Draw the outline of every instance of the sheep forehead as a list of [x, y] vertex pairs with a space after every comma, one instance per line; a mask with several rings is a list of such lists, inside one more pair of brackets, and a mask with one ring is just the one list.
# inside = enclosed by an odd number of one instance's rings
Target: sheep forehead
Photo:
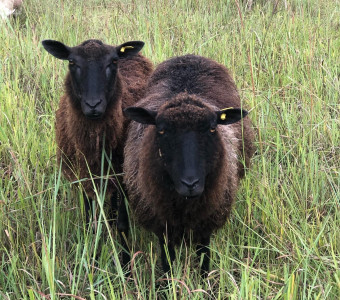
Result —
[[215, 116], [214, 111], [210, 107], [206, 105], [199, 99], [191, 96], [192, 97], [178, 97], [172, 101], [165, 104], [160, 110], [157, 118], [166, 122], [174, 126], [187, 127], [194, 127], [206, 124], [210, 124], [214, 120]]
[[74, 48], [77, 48], [77, 54], [81, 56], [87, 60], [90, 61], [99, 59], [106, 55], [110, 53], [110, 46], [103, 44], [101, 41], [97, 40], [87, 40], [80, 45]]

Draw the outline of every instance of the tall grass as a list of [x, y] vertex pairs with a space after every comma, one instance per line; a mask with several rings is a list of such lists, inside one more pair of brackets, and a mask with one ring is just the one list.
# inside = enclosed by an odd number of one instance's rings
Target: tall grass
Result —
[[[340, 1], [313, 0], [253, 1], [252, 9], [247, 9], [247, 1], [230, 0], [120, 1], [105, 0], [71, 1], [55, 0], [49, 1], [25, 0], [22, 13], [16, 18], [0, 23], [0, 282], [0, 299], [227, 299], [340, 299], [340, 234], [339, 191], [340, 149], [339, 111]], [[89, 38], [98, 38], [112, 45], [136, 39], [146, 41], [143, 53], [156, 64], [172, 56], [193, 53], [210, 57], [227, 66], [234, 77], [257, 133], [256, 143], [257, 151], [252, 161], [252, 168], [242, 183], [231, 219], [211, 240], [212, 270], [207, 280], [200, 279], [194, 249], [184, 243], [177, 252], [178, 258], [172, 268], [172, 276], [166, 278], [159, 267], [160, 254], [155, 237], [132, 223], [130, 243], [133, 256], [131, 277], [125, 277], [118, 259], [121, 250], [116, 231], [109, 231], [103, 196], [98, 194], [100, 224], [95, 233], [87, 231], [82, 210], [82, 196], [76, 185], [68, 183], [60, 173], [55, 157], [54, 119], [67, 67], [64, 63], [48, 55], [41, 47], [41, 41], [48, 38], [60, 40], [69, 45], [76, 45]]]

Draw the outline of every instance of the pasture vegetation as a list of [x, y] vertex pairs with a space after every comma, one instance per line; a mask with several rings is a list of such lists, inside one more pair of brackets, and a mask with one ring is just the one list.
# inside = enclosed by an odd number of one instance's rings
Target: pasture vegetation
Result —
[[[231, 0], [119, 1], [109, 0], [65, 1], [26, 0], [21, 15], [0, 24], [0, 299], [282, 299], [340, 299], [340, 175], [339, 84], [340, 74], [340, 1], [315, 0], [253, 1], [252, 9], [247, 9], [247, 1]], [[183, 244], [177, 253], [181, 260], [177, 259], [168, 278], [161, 271], [157, 239], [131, 222], [130, 244], [133, 248], [133, 273], [126, 279], [118, 260], [121, 249], [115, 231], [108, 230], [108, 216], [100, 190], [97, 198], [99, 224], [94, 233], [88, 232], [84, 222], [83, 200], [80, 191], [61, 176], [55, 155], [54, 120], [59, 98], [62, 93], [67, 64], [51, 57], [41, 46], [41, 41], [48, 38], [59, 40], [69, 45], [76, 45], [89, 38], [96, 38], [110, 44], [118, 44], [130, 40], [142, 40], [146, 42], [143, 53], [156, 64], [172, 56], [193, 53], [213, 58], [230, 69], [244, 102], [251, 111], [250, 115], [257, 133], [256, 142], [257, 150], [252, 166], [241, 186], [231, 219], [213, 238], [211, 243], [212, 259], [211, 272], [206, 280], [200, 279], [193, 248]]]

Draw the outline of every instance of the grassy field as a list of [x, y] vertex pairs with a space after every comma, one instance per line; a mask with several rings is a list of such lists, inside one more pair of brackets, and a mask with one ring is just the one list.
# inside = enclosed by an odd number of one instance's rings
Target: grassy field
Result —
[[[247, 1], [231, 0], [118, 1], [110, 0], [65, 1], [61, 0], [26, 0], [24, 8], [17, 18], [0, 23], [0, 299], [284, 299], [340, 299], [340, 121], [340, 1], [302, 0], [270, 1], [254, 1], [252, 9], [246, 9]], [[252, 161], [252, 168], [242, 183], [232, 216], [223, 229], [214, 235], [211, 243], [212, 259], [211, 272], [205, 281], [199, 277], [193, 249], [184, 244], [178, 251], [171, 277], [165, 277], [160, 268], [160, 255], [156, 237], [132, 223], [130, 243], [133, 248], [133, 273], [126, 278], [118, 260], [121, 249], [115, 231], [109, 231], [102, 197], [98, 199], [101, 223], [95, 233], [88, 233], [84, 224], [81, 193], [61, 176], [55, 155], [54, 120], [59, 98], [63, 92], [63, 81], [68, 65], [52, 57], [41, 47], [41, 41], [48, 38], [59, 40], [72, 46], [90, 38], [96, 38], [110, 44], [119, 44], [129, 40], [142, 40], [146, 42], [143, 53], [156, 64], [172, 56], [193, 53], [213, 58], [231, 69], [243, 101], [251, 111], [250, 115], [257, 133], [256, 141], [257, 151]]]

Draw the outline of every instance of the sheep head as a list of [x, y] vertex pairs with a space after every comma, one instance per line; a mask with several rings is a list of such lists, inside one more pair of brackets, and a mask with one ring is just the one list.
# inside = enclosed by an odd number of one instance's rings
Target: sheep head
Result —
[[213, 173], [223, 159], [225, 149], [218, 131], [218, 125], [227, 125], [235, 123], [247, 115], [247, 111], [237, 108], [231, 108], [215, 111], [196, 96], [185, 93], [181, 93], [161, 106], [158, 112], [139, 107], [131, 107], [124, 110], [125, 115], [129, 118], [140, 123], [154, 125], [154, 132], [158, 149], [158, 154], [163, 162], [163, 166], [170, 178], [177, 193], [183, 197], [192, 198], [199, 197], [203, 193], [207, 176]]
[[126, 57], [136, 55], [143, 48], [144, 43], [140, 41], [130, 41], [116, 47], [104, 44], [98, 40], [87, 40], [78, 46], [72, 47], [67, 46], [60, 42], [52, 40], [45, 40], [42, 42], [44, 49], [56, 58], [69, 61], [69, 74], [71, 82], [71, 90], [72, 98], [77, 106], [81, 107], [83, 114], [90, 119], [100, 119], [105, 115], [106, 109], [115, 100], [115, 93], [119, 93], [116, 88], [117, 82], [117, 75], [119, 71], [119, 60]]

